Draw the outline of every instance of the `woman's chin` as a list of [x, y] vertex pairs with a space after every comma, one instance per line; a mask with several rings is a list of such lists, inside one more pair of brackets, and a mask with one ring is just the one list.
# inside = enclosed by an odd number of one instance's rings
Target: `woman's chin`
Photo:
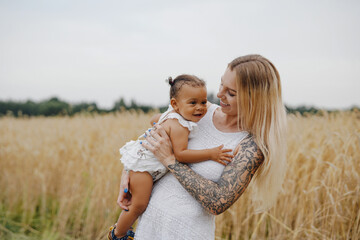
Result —
[[221, 111], [225, 114], [227, 115], [236, 116], [237, 116], [237, 111], [233, 111], [230, 107], [224, 107], [220, 106]]
[[229, 108], [221, 106], [220, 107], [221, 111], [224, 113], [229, 113]]

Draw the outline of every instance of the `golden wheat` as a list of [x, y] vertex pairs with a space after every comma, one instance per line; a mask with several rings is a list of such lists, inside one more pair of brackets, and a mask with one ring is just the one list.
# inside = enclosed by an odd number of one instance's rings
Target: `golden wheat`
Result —
[[[120, 211], [116, 204], [120, 177], [122, 167], [118, 160], [120, 156], [118, 150], [125, 142], [138, 136], [148, 127], [151, 115], [132, 112], [125, 112], [114, 114], [89, 116], [20, 118], [5, 117], [0, 119], [0, 239], [104, 239], [109, 226], [115, 222]], [[360, 239], [360, 113], [343, 112], [304, 117], [289, 115], [288, 152], [288, 168], [283, 190], [275, 207], [265, 213], [255, 214], [247, 192], [225, 213], [217, 217], [216, 239]]]

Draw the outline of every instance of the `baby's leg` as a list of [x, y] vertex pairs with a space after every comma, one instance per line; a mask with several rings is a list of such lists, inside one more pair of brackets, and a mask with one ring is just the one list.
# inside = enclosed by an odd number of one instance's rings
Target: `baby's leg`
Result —
[[151, 175], [147, 172], [136, 172], [130, 171], [130, 191], [132, 195], [132, 200], [131, 198], [132, 203], [129, 207], [129, 211], [122, 211], [120, 216], [117, 222], [117, 225], [115, 230], [115, 234], [118, 238], [126, 235], [126, 233], [136, 220], [145, 210], [148, 204], [152, 189], [153, 184], [153, 180]]

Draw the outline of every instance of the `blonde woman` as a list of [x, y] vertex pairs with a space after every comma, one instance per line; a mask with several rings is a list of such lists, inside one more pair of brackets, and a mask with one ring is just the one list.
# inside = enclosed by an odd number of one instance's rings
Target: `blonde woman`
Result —
[[[174, 156], [169, 138], [163, 128], [159, 125], [155, 125], [157, 131], [151, 131], [151, 136], [147, 137], [148, 142], [145, 146], [169, 169], [168, 173], [154, 185], [149, 205], [141, 217], [138, 224], [135, 239], [202, 239], [206, 240], [215, 238], [215, 215], [223, 213], [227, 209], [240, 197], [252, 180], [252, 194], [258, 210], [268, 209], [275, 201], [283, 181], [285, 165], [286, 141], [285, 142], [286, 115], [281, 95], [280, 75], [274, 65], [267, 59], [259, 55], [248, 55], [234, 59], [229, 63], [225, 72], [221, 79], [219, 91], [217, 95], [220, 100], [220, 106], [208, 103], [208, 112], [198, 123], [199, 129], [196, 136], [188, 141], [188, 149], [195, 149], [209, 148], [223, 144], [226, 149], [233, 149], [234, 158], [226, 167], [213, 161], [190, 164], [184, 164], [177, 161]], [[126, 209], [131, 203], [131, 192], [124, 193], [124, 189], [128, 187], [128, 175], [123, 173], [118, 202], [121, 208]]]

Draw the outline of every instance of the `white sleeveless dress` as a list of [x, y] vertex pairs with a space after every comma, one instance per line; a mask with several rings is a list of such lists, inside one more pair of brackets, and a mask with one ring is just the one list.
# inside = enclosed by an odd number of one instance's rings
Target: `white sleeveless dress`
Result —
[[[126, 171], [131, 170], [137, 172], [149, 172], [152, 177], [154, 182], [161, 178], [167, 172], [167, 168], [153, 155], [153, 153], [143, 147], [143, 145], [139, 143], [141, 141], [145, 142], [147, 140], [141, 139], [144, 136], [142, 135], [135, 141], [131, 141], [127, 142], [124, 146], [119, 149], [121, 156], [120, 160], [123, 164]], [[190, 131], [188, 138], [192, 138], [195, 133], [197, 129], [197, 123], [189, 121], [185, 119], [179, 114], [173, 111], [174, 110], [170, 104], [168, 110], [162, 114], [159, 120], [158, 125], [168, 119], [177, 119], [180, 125], [186, 128]]]
[[[201, 240], [209, 240], [215, 238], [215, 216], [210, 214], [188, 193], [171, 173], [168, 173], [154, 184], [150, 201], [146, 210], [139, 219], [135, 235], [135, 240], [188, 240], [192, 239]], [[189, 139], [188, 149], [201, 149], [212, 148], [224, 144], [224, 148], [230, 149], [234, 149], [239, 143], [249, 133], [245, 132], [225, 133], [215, 128], [212, 119], [215, 111], [219, 106], [212, 104], [209, 108], [207, 113], [198, 123], [198, 128], [194, 137]], [[188, 165], [192, 168], [191, 169], [202, 176], [215, 182], [219, 180], [224, 168], [222, 164], [210, 160]]]

